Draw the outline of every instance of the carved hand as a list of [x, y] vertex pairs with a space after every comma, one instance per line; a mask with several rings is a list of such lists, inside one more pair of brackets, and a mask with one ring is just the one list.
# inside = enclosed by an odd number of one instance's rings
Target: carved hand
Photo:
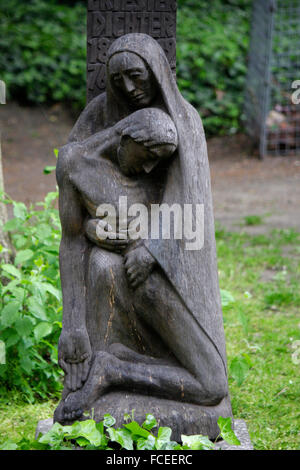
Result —
[[143, 120], [141, 122], [140, 114], [135, 113], [122, 120], [114, 126], [114, 128], [117, 134], [122, 137], [127, 136], [131, 137], [136, 143], [143, 142], [143, 146], [150, 147], [156, 143], [151, 137], [148, 130], [147, 126]]
[[[105, 222], [99, 219], [89, 219], [85, 225], [85, 232], [88, 238], [94, 243], [101, 248], [118, 253], [122, 252], [127, 246], [129, 242], [128, 238], [124, 240], [119, 238], [118, 234], [113, 232], [112, 228]], [[114, 233], [115, 238], [113, 239], [105, 238], [104, 235], [108, 233], [109, 231], [112, 235]], [[104, 237], [101, 238], [101, 233]]]
[[63, 329], [59, 339], [58, 350], [58, 361], [60, 366], [64, 371], [66, 375], [66, 385], [69, 390], [74, 391], [81, 388], [83, 383], [86, 381], [88, 375], [92, 353], [88, 334], [85, 328], [78, 329], [73, 329], [69, 330]]
[[152, 255], [148, 251], [144, 246], [141, 246], [129, 252], [124, 258], [124, 262], [127, 275], [131, 288], [136, 288], [145, 281], [153, 269], [156, 262]]

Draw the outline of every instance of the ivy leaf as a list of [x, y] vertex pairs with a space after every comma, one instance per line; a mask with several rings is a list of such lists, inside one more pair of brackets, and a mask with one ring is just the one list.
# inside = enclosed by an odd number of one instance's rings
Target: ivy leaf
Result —
[[104, 416], [103, 425], [108, 428], [114, 425], [116, 422], [115, 418], [114, 418], [109, 414], [105, 414]]
[[141, 427], [136, 421], [132, 421], [131, 423], [127, 424], [124, 425], [124, 427], [132, 433], [132, 435], [141, 437], [148, 438], [149, 434], [149, 432]]
[[236, 436], [232, 428], [232, 421], [230, 417], [224, 418], [223, 417], [219, 417], [218, 421], [218, 425], [220, 429], [220, 436], [227, 442], [232, 445], [237, 445], [237, 446], [241, 444], [239, 440]]
[[121, 428], [115, 430], [114, 428], [108, 426], [107, 430], [111, 441], [116, 442], [123, 448], [127, 450], [133, 450], [133, 440], [129, 431], [125, 429], [121, 429]]
[[157, 427], [157, 422], [155, 417], [154, 416], [150, 414], [146, 414], [146, 419], [142, 425], [142, 427], [150, 431], [155, 427]]
[[197, 435], [185, 436], [187, 435], [182, 435], [181, 438], [182, 442], [184, 446], [188, 446], [191, 450], [213, 450], [214, 448], [214, 444], [209, 440], [207, 436]]
[[44, 322], [40, 322], [34, 329], [34, 335], [37, 342], [38, 342], [43, 338], [49, 335], [52, 331], [52, 326], [50, 323]]
[[21, 304], [20, 302], [15, 300], [16, 301], [12, 301], [3, 308], [1, 314], [1, 323], [3, 327], [8, 327], [10, 326], [15, 322], [18, 317], [19, 307], [20, 309]]
[[91, 420], [87, 420], [80, 422], [76, 422], [71, 426], [64, 426], [64, 433], [71, 439], [85, 438], [92, 446], [98, 447], [102, 444], [102, 440], [103, 436], [99, 431], [94, 420], [90, 419]]
[[166, 445], [170, 443], [171, 436], [172, 432], [171, 428], [167, 427], [160, 427], [158, 431], [158, 435], [156, 441], [156, 448], [157, 450], [161, 450], [166, 449]]
[[63, 441], [64, 435], [63, 426], [58, 423], [55, 423], [48, 432], [38, 439], [39, 443], [45, 444], [49, 444], [50, 446], [55, 447], [59, 446]]
[[137, 440], [137, 445], [136, 443], [137, 450], [155, 450], [155, 446], [156, 440], [154, 436], [150, 435], [149, 435], [147, 439], [141, 438]]

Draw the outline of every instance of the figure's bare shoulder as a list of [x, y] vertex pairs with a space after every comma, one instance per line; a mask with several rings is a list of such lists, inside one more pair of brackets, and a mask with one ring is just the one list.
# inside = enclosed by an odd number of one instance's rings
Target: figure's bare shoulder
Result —
[[70, 180], [72, 171], [78, 159], [76, 157], [78, 153], [78, 149], [76, 148], [80, 145], [76, 142], [71, 142], [60, 148], [57, 162], [56, 171], [56, 177], [59, 188], [71, 181]]
[[100, 130], [103, 129], [105, 120], [106, 97], [106, 93], [102, 93], [93, 99], [85, 108], [80, 115], [71, 132], [69, 138], [69, 142], [79, 142], [89, 137]]

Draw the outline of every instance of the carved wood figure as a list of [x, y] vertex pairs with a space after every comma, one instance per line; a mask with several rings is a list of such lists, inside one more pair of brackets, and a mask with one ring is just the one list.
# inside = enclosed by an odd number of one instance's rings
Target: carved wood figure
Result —
[[[179, 91], [166, 55], [158, 43], [146, 34], [128, 34], [117, 39], [108, 49], [106, 66], [107, 84], [106, 92], [93, 99], [83, 111], [71, 133], [69, 141], [59, 152], [57, 178], [60, 194], [59, 206], [62, 228], [60, 263], [63, 298], [63, 326], [59, 344], [59, 363], [65, 373], [65, 384], [62, 399], [55, 413], [55, 420], [66, 424], [81, 418], [85, 410], [94, 410], [95, 419], [100, 421], [105, 413], [111, 413], [121, 424], [124, 413], [135, 409], [135, 419], [142, 421], [148, 412], [160, 419], [160, 424], [173, 427], [175, 441], [182, 434], [205, 434], [214, 439], [218, 435], [217, 418], [232, 416], [228, 388], [225, 343], [218, 278], [210, 178], [205, 138], [201, 120], [196, 110], [184, 100]], [[203, 243], [196, 249], [187, 245], [186, 237], [164, 237], [161, 232], [158, 237], [140, 237], [128, 237], [132, 216], [124, 223], [120, 208], [120, 198], [131, 207], [138, 203], [150, 211], [152, 207], [203, 207]], [[117, 223], [111, 225], [98, 208], [105, 203], [114, 207]], [[194, 212], [183, 222], [192, 225], [197, 224]]]

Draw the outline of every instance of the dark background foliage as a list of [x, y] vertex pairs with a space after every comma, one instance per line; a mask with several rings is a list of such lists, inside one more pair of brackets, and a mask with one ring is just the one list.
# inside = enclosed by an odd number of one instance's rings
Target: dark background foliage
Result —
[[[81, 109], [85, 103], [86, 49], [86, 1], [30, 0], [21, 2], [17, 0], [2, 0], [0, 19], [0, 78], [6, 82], [9, 98], [23, 102], [35, 104], [65, 101], [76, 109]], [[251, 0], [178, 0], [178, 83], [183, 94], [199, 111], [203, 119], [206, 131], [209, 135], [234, 133], [240, 129], [240, 122], [246, 66], [246, 60], [249, 32], [249, 20], [251, 9]]]

